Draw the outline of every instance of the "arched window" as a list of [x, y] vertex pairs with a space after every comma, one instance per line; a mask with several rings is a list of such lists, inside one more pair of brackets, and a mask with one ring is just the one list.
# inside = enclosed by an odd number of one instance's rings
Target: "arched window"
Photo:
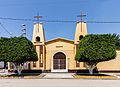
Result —
[[79, 38], [80, 41], [83, 37], [83, 35], [80, 35]]
[[40, 37], [38, 35], [36, 38], [37, 43], [39, 40], [40, 42]]

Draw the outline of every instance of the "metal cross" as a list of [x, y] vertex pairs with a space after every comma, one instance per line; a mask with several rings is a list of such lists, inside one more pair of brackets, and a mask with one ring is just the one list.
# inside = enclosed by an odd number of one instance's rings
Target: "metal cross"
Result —
[[40, 14], [38, 12], [36, 17], [35, 15], [34, 18], [36, 18], [38, 23], [38, 33], [39, 31], [39, 22], [40, 20], [39, 19], [43, 17], [38, 15]]
[[43, 17], [38, 15], [40, 14], [38, 12], [36, 17], [35, 15], [34, 18], [36, 18], [39, 24], [39, 19]]
[[82, 18], [86, 16], [86, 15], [81, 12], [80, 15], [76, 16], [79, 17], [80, 17], [81, 27], [81, 33], [82, 31], [82, 25], [83, 19]]
[[82, 22], [82, 18], [86, 16], [86, 15], [81, 12], [80, 15], [76, 16], [79, 17], [80, 17], [80, 22]]

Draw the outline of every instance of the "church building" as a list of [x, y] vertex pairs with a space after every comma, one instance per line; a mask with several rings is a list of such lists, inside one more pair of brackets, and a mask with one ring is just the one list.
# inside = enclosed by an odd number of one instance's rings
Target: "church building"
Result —
[[[75, 60], [76, 50], [81, 39], [86, 35], [87, 35], [87, 26], [86, 22], [77, 22], [76, 24], [76, 28], [74, 38], [74, 40], [71, 40], [63, 38], [57, 38], [50, 40], [46, 41], [45, 38], [45, 34], [43, 26], [43, 23], [34, 23], [34, 25], [32, 41], [36, 50], [38, 57], [38, 61], [36, 61], [30, 62], [29, 67], [31, 69], [40, 70], [40, 69], [47, 72], [65, 72], [74, 71], [82, 69], [86, 69], [85, 67], [85, 63], [83, 62], [78, 62]], [[116, 59], [105, 62], [100, 63], [97, 65], [97, 69], [100, 71], [120, 71], [120, 51], [117, 51], [117, 55]]]

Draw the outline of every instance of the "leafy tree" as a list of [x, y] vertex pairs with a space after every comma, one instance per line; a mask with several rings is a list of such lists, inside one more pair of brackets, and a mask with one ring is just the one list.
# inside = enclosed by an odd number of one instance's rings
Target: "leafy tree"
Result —
[[116, 49], [120, 50], [120, 35], [119, 35], [115, 33], [110, 35], [114, 36], [113, 37], [115, 42], [116, 48]]
[[36, 61], [38, 60], [36, 51], [35, 50], [31, 41], [30, 41], [25, 37], [14, 37], [12, 38], [1, 38], [0, 41], [0, 61], [11, 62], [13, 62], [18, 72], [18, 74], [21, 74], [21, 70], [23, 70], [21, 68], [25, 62], [30, 61]]
[[116, 53], [115, 42], [114, 44], [115, 40], [111, 34], [103, 34], [97, 35], [99, 34], [93, 35], [95, 34], [90, 34], [92, 35], [87, 35], [80, 41], [76, 55], [76, 57], [75, 57], [77, 61], [81, 62], [85, 62], [86, 63], [86, 67], [89, 71], [90, 74], [93, 74], [93, 70], [99, 62], [106, 61], [113, 59], [116, 57]]
[[[0, 61], [4, 61], [5, 58], [6, 60], [7, 55], [6, 50], [7, 52], [8, 47], [7, 49], [8, 42], [9, 44], [9, 39], [7, 38], [0, 38]], [[5, 60], [5, 62], [6, 62], [6, 61]]]

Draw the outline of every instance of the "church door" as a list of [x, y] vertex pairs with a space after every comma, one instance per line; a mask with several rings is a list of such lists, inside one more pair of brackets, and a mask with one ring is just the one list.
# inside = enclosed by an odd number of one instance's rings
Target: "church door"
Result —
[[60, 52], [56, 53], [53, 57], [53, 67], [54, 71], [56, 69], [66, 69], [66, 57], [64, 53]]

